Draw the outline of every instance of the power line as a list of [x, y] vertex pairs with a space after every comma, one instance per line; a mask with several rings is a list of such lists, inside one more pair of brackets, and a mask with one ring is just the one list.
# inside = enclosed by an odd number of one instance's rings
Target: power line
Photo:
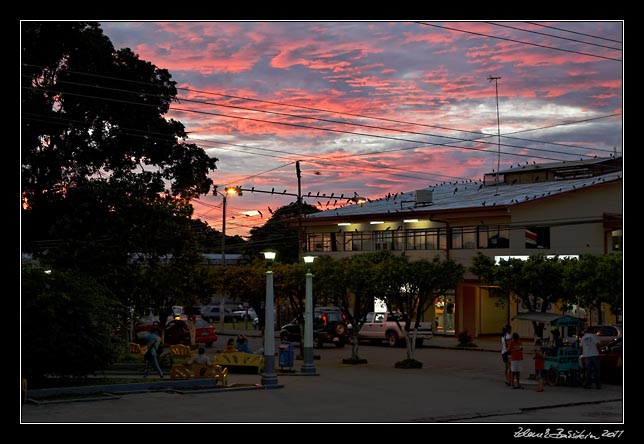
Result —
[[611, 39], [599, 36], [574, 31], [547, 25], [535, 22], [531, 22], [527, 21], [529, 22], [524, 22], [526, 23], [560, 31], [566, 32], [574, 34], [581, 35], [597, 39], [614, 42], [617, 43], [622, 44], [622, 42], [618, 40]]
[[529, 42], [521, 41], [509, 38], [502, 37], [486, 34], [454, 28], [442, 25], [438, 25], [430, 23], [422, 22], [415, 22], [422, 25], [435, 27], [445, 29], [491, 38], [537, 47], [548, 49], [555, 50], [582, 55], [620, 62], [623, 60], [619, 59], [593, 54], [560, 48], [544, 45]]
[[[335, 156], [332, 163], [324, 157], [297, 153], [292, 153], [280, 150], [272, 150], [264, 148], [253, 148], [260, 150], [267, 150], [273, 152], [281, 152], [289, 155], [290, 159], [305, 157], [311, 159], [320, 164], [325, 165], [333, 165], [335, 162], [340, 161], [344, 158], [353, 159], [357, 157], [367, 156], [371, 156], [375, 154], [385, 154], [400, 151], [415, 150], [423, 147], [414, 146], [388, 150], [372, 151], [366, 153], [356, 154], [348, 154], [344, 156]], [[422, 179], [418, 177], [409, 175], [411, 173], [460, 179], [467, 179], [458, 177], [439, 174], [416, 171], [389, 166], [373, 165], [368, 163], [363, 168], [378, 170], [386, 169], [391, 170], [405, 171], [408, 174], [385, 172], [385, 174], [416, 179]], [[445, 143], [441, 144], [430, 144], [422, 142], [416, 142], [424, 145], [435, 146], [440, 146], [465, 150], [470, 150], [484, 152], [494, 152], [493, 150], [481, 148], [450, 145]], [[505, 154], [519, 157], [538, 158], [548, 160], [562, 160], [557, 158], [518, 153], [503, 152]], [[192, 142], [198, 142], [202, 145], [209, 147], [208, 143], [227, 143], [195, 138], [191, 138]], [[141, 130], [131, 130], [144, 134], [129, 134], [125, 132], [126, 128], [119, 128], [124, 134], [139, 137], [150, 137], [145, 134], [152, 132], [145, 132]], [[545, 150], [567, 155], [574, 155], [569, 153]], [[90, 125], [85, 122], [77, 121], [79, 123]], [[270, 157], [283, 157], [279, 156], [266, 155]], [[222, 149], [218, 147], [210, 147], [216, 149]], [[545, 151], [542, 149], [535, 149], [539, 151]], [[525, 146], [520, 148], [530, 149]], [[71, 119], [60, 119], [69, 121]], [[284, 165], [277, 168], [281, 168], [287, 165]], [[470, 140], [462, 139], [466, 142]], [[293, 164], [293, 160], [288, 164]], [[436, 179], [429, 179], [437, 181]]]
[[503, 27], [524, 32], [537, 34], [538, 35], [546, 36], [565, 40], [578, 43], [605, 48], [613, 50], [621, 51], [621, 48], [617, 48], [610, 46], [602, 45], [588, 42], [580, 40], [563, 37], [551, 34], [544, 33], [532, 30], [525, 29], [504, 24], [497, 23], [493, 22], [483, 22], [495, 26]]
[[[356, 157], [369, 156], [376, 154], [385, 154], [400, 151], [415, 150], [423, 147], [414, 146], [388, 150], [372, 151], [366, 153], [356, 154], [348, 154], [344, 156], [334, 156], [333, 162], [329, 162], [326, 157], [316, 156], [298, 153], [293, 153], [281, 150], [273, 150], [265, 148], [253, 148], [255, 149], [287, 154], [291, 159], [295, 157], [305, 157], [310, 159], [314, 159], [320, 164], [327, 165], [331, 165], [335, 162], [340, 161], [344, 158], [355, 159]], [[393, 170], [404, 171], [408, 174], [388, 173], [384, 173], [391, 175], [416, 179], [421, 179], [417, 177], [409, 175], [410, 172], [425, 175], [458, 178], [456, 177], [433, 173], [422, 172], [388, 166], [374, 165], [368, 163], [366, 168], [374, 170], [379, 170], [386, 169]], [[416, 142], [432, 146], [440, 146], [453, 148], [486, 152], [492, 152], [494, 151], [482, 148], [457, 146], [446, 144], [429, 144], [422, 142]], [[518, 153], [503, 152], [506, 154], [520, 157], [539, 158], [546, 160], [561, 160], [556, 158]], [[200, 143], [208, 148], [210, 143], [235, 145], [228, 142], [220, 142], [196, 138], [192, 138], [191, 141]], [[153, 132], [147, 132], [140, 130], [131, 130], [142, 134], [130, 134], [124, 131], [127, 129], [121, 127], [118, 129], [127, 135], [139, 137], [144, 137]], [[570, 153], [548, 150], [544, 150], [560, 154], [571, 155], [575, 155]], [[89, 125], [87, 122], [75, 121], [75, 122]], [[283, 157], [281, 156], [266, 155], [270, 157]], [[61, 120], [74, 121], [70, 119], [59, 119]], [[545, 151], [542, 149], [534, 149], [538, 151]], [[470, 140], [466, 139], [462, 140], [466, 142]], [[213, 147], [215, 149], [221, 149], [223, 148]], [[251, 153], [258, 155], [265, 155], [263, 154]], [[293, 160], [288, 164], [293, 164]], [[531, 149], [526, 147], [520, 148]], [[569, 122], [568, 125], [574, 122]], [[286, 165], [275, 168], [280, 168]]]
[[[361, 118], [384, 121], [408, 125], [440, 129], [451, 131], [481, 135], [487, 138], [491, 136], [478, 131], [471, 131], [462, 129], [384, 118], [351, 113], [332, 111], [320, 108], [288, 104], [277, 102], [230, 95], [186, 88], [176, 88], [178, 90], [238, 99], [281, 106], [296, 108]], [[368, 128], [434, 137], [452, 139], [463, 141], [469, 140], [460, 137], [456, 137], [416, 132], [387, 127], [381, 127], [351, 122], [345, 122], [308, 116], [283, 113], [274, 111], [243, 107], [236, 105], [231, 105], [215, 103], [199, 100], [178, 97], [177, 100], [214, 106], [233, 108], [278, 115], [347, 125], [360, 126]], [[92, 85], [83, 83], [59, 80], [60, 83], [64, 83], [126, 93], [156, 97], [161, 97], [150, 93], [143, 93], [136, 91]], [[591, 148], [560, 143], [514, 138], [520, 140], [564, 146], [573, 148], [590, 150]], [[530, 149], [531, 148], [504, 144], [509, 147]], [[603, 150], [599, 148], [595, 148], [599, 151], [611, 152], [610, 149]], [[99, 77], [107, 77], [88, 73], [87, 75]], [[227, 116], [232, 119], [238, 116]], [[318, 130], [327, 130], [322, 127]], [[470, 140], [481, 140], [478, 138]], [[76, 74], [85, 74], [80, 72]], [[135, 104], [139, 102], [131, 102]]]

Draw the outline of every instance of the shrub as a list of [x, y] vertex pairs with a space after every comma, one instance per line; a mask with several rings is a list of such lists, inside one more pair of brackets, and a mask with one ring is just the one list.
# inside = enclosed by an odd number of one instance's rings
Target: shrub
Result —
[[458, 346], [465, 347], [477, 347], [477, 345], [472, 341], [472, 337], [468, 332], [467, 330], [464, 330], [457, 335], [458, 341], [459, 341]]
[[76, 376], [84, 376], [106, 368], [115, 361], [119, 353], [125, 347], [123, 339], [114, 333], [118, 325], [122, 307], [119, 303], [114, 301], [109, 290], [92, 279], [68, 272], [57, 272], [45, 273], [43, 269], [25, 268], [22, 272], [22, 375], [31, 380], [50, 375], [63, 377]]

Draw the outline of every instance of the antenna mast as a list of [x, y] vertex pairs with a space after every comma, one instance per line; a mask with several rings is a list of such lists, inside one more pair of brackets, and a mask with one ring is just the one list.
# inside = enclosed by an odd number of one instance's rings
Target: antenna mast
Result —
[[489, 82], [495, 81], [496, 100], [497, 118], [497, 130], [498, 152], [497, 159], [496, 178], [495, 183], [496, 181], [496, 191], [495, 195], [498, 195], [499, 178], [500, 160], [500, 116], [499, 112], [498, 91], [498, 81], [502, 77], [492, 77], [491, 74], [488, 78]]

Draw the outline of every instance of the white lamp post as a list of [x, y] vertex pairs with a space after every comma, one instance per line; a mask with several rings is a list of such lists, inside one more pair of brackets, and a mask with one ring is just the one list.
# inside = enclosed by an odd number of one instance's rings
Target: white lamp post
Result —
[[302, 258], [307, 265], [305, 303], [305, 313], [303, 357], [303, 364], [300, 372], [308, 374], [317, 372], [313, 361], [313, 313], [312, 290], [312, 279], [313, 275], [310, 270], [310, 267], [316, 257], [315, 256], [307, 255]]
[[276, 252], [268, 250], [262, 252], [267, 262], [268, 266], [266, 273], [266, 289], [265, 312], [264, 339], [264, 367], [261, 382], [262, 385], [277, 385], [278, 381], [275, 369], [275, 354], [274, 337], [275, 333], [274, 322], [274, 305], [273, 282], [273, 273], [271, 267], [272, 262], [276, 256]]

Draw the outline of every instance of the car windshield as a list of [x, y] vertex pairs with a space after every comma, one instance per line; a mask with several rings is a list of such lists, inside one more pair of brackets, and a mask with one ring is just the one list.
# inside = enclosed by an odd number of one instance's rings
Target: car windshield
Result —
[[326, 314], [327, 322], [342, 322], [342, 316], [341, 312], [335, 311], [331, 311], [324, 314]]

